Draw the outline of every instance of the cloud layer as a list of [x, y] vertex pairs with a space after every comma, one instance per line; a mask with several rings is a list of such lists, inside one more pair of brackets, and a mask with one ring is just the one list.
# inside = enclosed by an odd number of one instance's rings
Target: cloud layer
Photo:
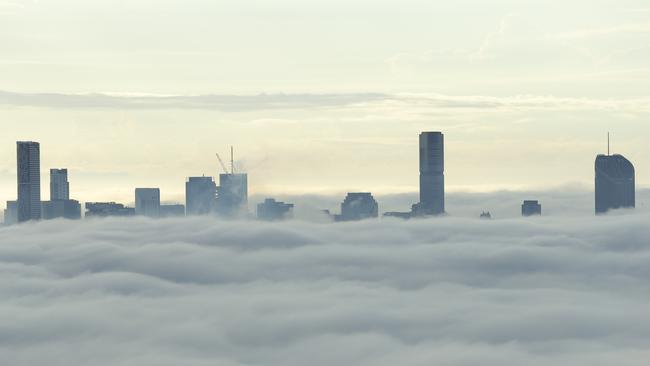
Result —
[[286, 365], [475, 365], [610, 365], [614, 363], [643, 366], [649, 357], [650, 321], [648, 314], [650, 263], [648, 215], [639, 214], [596, 218], [550, 218], [483, 221], [452, 218], [403, 222], [389, 220], [333, 225], [294, 221], [281, 224], [222, 222], [209, 219], [175, 220], [103, 220], [80, 222], [43, 222], [0, 229], [0, 308], [3, 319], [0, 329], [0, 352], [6, 365]]

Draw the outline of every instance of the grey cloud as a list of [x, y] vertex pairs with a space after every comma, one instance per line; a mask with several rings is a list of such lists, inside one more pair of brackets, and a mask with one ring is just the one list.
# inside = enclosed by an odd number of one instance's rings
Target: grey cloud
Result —
[[0, 308], [3, 318], [0, 328], [0, 352], [6, 365], [222, 365], [434, 365], [608, 365], [614, 362], [643, 366], [650, 355], [646, 346], [650, 338], [650, 318], [648, 314], [650, 263], [648, 214], [640, 212], [601, 217], [571, 215], [487, 221], [454, 217], [411, 221], [385, 220], [338, 224], [328, 224], [293, 221], [278, 224], [220, 221], [208, 218], [155, 220], [141, 219], [112, 219], [77, 222], [47, 222], [0, 228]]

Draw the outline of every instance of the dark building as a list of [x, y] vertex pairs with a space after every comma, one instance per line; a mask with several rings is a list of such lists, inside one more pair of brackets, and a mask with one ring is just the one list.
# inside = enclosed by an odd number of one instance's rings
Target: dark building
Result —
[[341, 206], [341, 214], [335, 216], [335, 221], [353, 221], [371, 218], [378, 218], [378, 205], [371, 193], [363, 192], [357, 192], [355, 193], [348, 193]]
[[482, 219], [488, 219], [486, 220], [492, 219], [492, 216], [490, 212], [488, 211], [483, 211], [480, 215], [479, 217]]
[[17, 214], [17, 221], [22, 222], [30, 220], [37, 220], [41, 219], [40, 154], [40, 144], [36, 142], [19, 142], [17, 144], [17, 171], [18, 175], [17, 179], [18, 187]]
[[7, 201], [6, 204], [6, 208], [4, 211], [4, 224], [6, 225], [10, 225], [18, 223], [17, 218], [17, 202], [15, 201]]
[[219, 185], [217, 188], [216, 209], [217, 213], [223, 216], [232, 218], [244, 216], [247, 214], [248, 197], [247, 184], [247, 174], [233, 173], [219, 174]]
[[217, 187], [212, 177], [190, 177], [186, 183], [186, 216], [205, 215], [211, 214], [214, 211], [215, 207]]
[[420, 175], [420, 202], [413, 206], [413, 215], [417, 216], [430, 215], [441, 215], [445, 213], [444, 165], [444, 135], [440, 132], [422, 132], [419, 137], [419, 153]]
[[135, 188], [135, 211], [136, 215], [150, 217], [155, 218], [160, 216], [160, 188]]
[[50, 200], [70, 200], [69, 190], [68, 173], [67, 169], [50, 169]]
[[537, 200], [525, 200], [522, 205], [521, 208], [521, 212], [522, 216], [526, 217], [530, 216], [541, 215], [542, 213], [542, 207]]
[[185, 206], [181, 204], [162, 204], [159, 209], [160, 217], [166, 218], [169, 217], [180, 217], [185, 216]]
[[122, 204], [117, 203], [113, 202], [89, 202], [85, 204], [86, 211], [85, 216], [86, 218], [97, 217], [124, 216], [135, 216], [135, 208], [126, 207]]
[[601, 155], [596, 156], [595, 165], [595, 210], [596, 214], [602, 214], [612, 209], [627, 208], [635, 208], [635, 170], [633, 164], [623, 156], [618, 154], [612, 155]]
[[46, 201], [42, 202], [42, 218], [45, 220], [55, 219], [58, 218], [62, 218], [74, 220], [81, 219], [81, 206], [79, 202], [75, 200], [71, 200], [56, 200]]
[[264, 202], [257, 205], [257, 218], [261, 220], [273, 221], [286, 219], [291, 216], [294, 205], [292, 204], [277, 201], [272, 198], [266, 198]]

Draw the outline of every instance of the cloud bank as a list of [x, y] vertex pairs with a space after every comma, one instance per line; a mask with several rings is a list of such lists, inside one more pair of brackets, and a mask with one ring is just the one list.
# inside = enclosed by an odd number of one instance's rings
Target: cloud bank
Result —
[[515, 219], [487, 221], [451, 218], [402, 222], [390, 220], [331, 225], [296, 221], [279, 224], [224, 222], [207, 219], [169, 220], [101, 220], [81, 222], [47, 222], [0, 228], [0, 315], [0, 352], [6, 365], [335, 365], [612, 365], [645, 365], [649, 356], [650, 318], [648, 314], [650, 263], [648, 214], [607, 217]]

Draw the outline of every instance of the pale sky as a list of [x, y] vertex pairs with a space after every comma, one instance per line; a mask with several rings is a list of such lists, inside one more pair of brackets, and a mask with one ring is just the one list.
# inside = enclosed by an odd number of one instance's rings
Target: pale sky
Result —
[[648, 1], [525, 1], [341, 0], [207, 1], [134, 0], [124, 1], [62, 0], [0, 1], [0, 201], [15, 199], [15, 140], [36, 140], [42, 143], [43, 199], [49, 199], [47, 170], [52, 167], [69, 167], [72, 197], [84, 201], [109, 200], [132, 201], [134, 187], [161, 187], [163, 200], [182, 201], [186, 176], [218, 174], [215, 152], [225, 155], [234, 144], [238, 165], [249, 172], [250, 192], [262, 194], [365, 191], [380, 193], [411, 192], [417, 189], [417, 134], [424, 130], [442, 130], [446, 136], [447, 190], [537, 189], [576, 183], [591, 187], [595, 154], [606, 151], [606, 133], [611, 130], [613, 151], [624, 154], [636, 165], [638, 185], [650, 184], [650, 9]]

